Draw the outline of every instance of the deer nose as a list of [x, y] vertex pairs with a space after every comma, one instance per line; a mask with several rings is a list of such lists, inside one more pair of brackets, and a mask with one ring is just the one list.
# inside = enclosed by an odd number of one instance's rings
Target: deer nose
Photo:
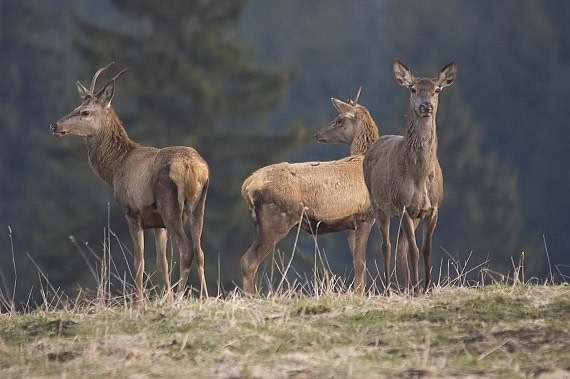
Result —
[[60, 130], [58, 123], [54, 123], [50, 125], [50, 129], [51, 133], [58, 136], [65, 135], [65, 131]]
[[427, 113], [432, 113], [433, 111], [433, 105], [429, 102], [424, 102], [420, 104], [419, 109], [422, 114]]

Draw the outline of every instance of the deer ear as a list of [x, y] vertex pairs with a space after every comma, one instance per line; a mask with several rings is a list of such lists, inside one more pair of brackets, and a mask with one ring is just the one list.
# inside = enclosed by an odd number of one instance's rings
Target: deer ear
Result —
[[409, 69], [399, 60], [395, 60], [393, 64], [393, 70], [396, 80], [400, 85], [408, 87], [413, 86], [415, 79], [413, 75]]
[[338, 111], [340, 113], [344, 116], [350, 118], [354, 118], [355, 113], [354, 111], [354, 107], [349, 104], [335, 98], [330, 98], [333, 103], [333, 104]]
[[76, 83], [79, 94], [82, 100], [85, 100], [86, 97], [90, 95], [90, 94], [89, 90], [85, 87], [78, 81]]
[[443, 68], [438, 76], [437, 81], [438, 85], [442, 88], [443, 88], [450, 85], [454, 82], [456, 77], [457, 71], [456, 63], [455, 62], [451, 62]]
[[110, 107], [114, 94], [114, 88], [115, 80], [111, 80], [99, 91], [95, 97], [102, 105], [106, 108]]

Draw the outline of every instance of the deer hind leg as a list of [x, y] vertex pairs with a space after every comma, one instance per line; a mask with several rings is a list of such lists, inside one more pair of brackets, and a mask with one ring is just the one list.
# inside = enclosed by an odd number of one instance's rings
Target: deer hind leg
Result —
[[[201, 195], [194, 207], [190, 212], [189, 222], [190, 226], [190, 231], [192, 242], [192, 250], [196, 255], [197, 266], [201, 289], [200, 296], [204, 298], [208, 297], [207, 281], [205, 275], [205, 260], [204, 253], [201, 246], [201, 239], [203, 227], [205, 207], [206, 195], [207, 195], [208, 183], [206, 183], [203, 188]], [[187, 277], [191, 266], [188, 266], [188, 272], [185, 277]]]
[[424, 261], [424, 269], [425, 275], [424, 292], [427, 293], [431, 286], [431, 264], [430, 264], [432, 248], [432, 240], [434, 231], [437, 223], [438, 217], [438, 211], [439, 210], [435, 209], [431, 216], [425, 219], [423, 227], [423, 239], [422, 254]]
[[244, 291], [249, 294], [253, 294], [256, 292], [255, 283], [255, 277], [260, 264], [269, 254], [278, 242], [286, 236], [291, 229], [298, 221], [294, 221], [284, 212], [272, 204], [262, 204], [254, 209], [255, 238], [249, 249], [245, 252], [240, 261], [242, 270]]
[[192, 246], [184, 231], [183, 220], [185, 216], [184, 209], [184, 198], [180, 196], [177, 186], [168, 176], [168, 171], [161, 171], [156, 185], [155, 192], [156, 205], [158, 210], [162, 217], [163, 223], [178, 248], [180, 257], [180, 276], [176, 287], [176, 291], [180, 296], [184, 293], [194, 255], [194, 251]]
[[167, 257], [167, 238], [168, 234], [165, 228], [156, 228], [154, 230], [155, 242], [157, 266], [159, 269], [163, 278], [164, 290], [166, 297], [170, 299], [172, 295], [172, 291], [170, 277], [169, 267]]
[[144, 297], [143, 288], [144, 266], [145, 266], [144, 255], [144, 233], [143, 229], [138, 220], [132, 219], [128, 219], [128, 224], [130, 233], [133, 241], [134, 249], [134, 259], [135, 279], [136, 297], [136, 301], [138, 302], [142, 301]]
[[358, 223], [356, 229], [348, 231], [349, 246], [353, 257], [354, 276], [355, 276], [353, 289], [356, 293], [361, 295], [364, 293], [366, 284], [366, 247], [371, 229], [375, 221], [373, 220], [360, 223]]
[[178, 281], [176, 287], [176, 291], [179, 295], [183, 295], [185, 290], [194, 256], [194, 250], [190, 242], [185, 233], [181, 219], [176, 219], [175, 222], [169, 223], [165, 221], [166, 227], [168, 231], [172, 236], [173, 239], [179, 250], [180, 262], [180, 272]]

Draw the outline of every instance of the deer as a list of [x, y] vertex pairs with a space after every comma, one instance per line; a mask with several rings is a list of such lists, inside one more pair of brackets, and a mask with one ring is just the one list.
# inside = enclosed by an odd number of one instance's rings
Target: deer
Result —
[[[184, 293], [193, 260], [196, 255], [200, 286], [200, 296], [208, 297], [204, 266], [204, 255], [201, 244], [205, 204], [209, 180], [209, 168], [205, 161], [194, 148], [183, 146], [173, 146], [161, 148], [142, 145], [130, 139], [111, 103], [115, 92], [115, 82], [128, 68], [121, 71], [111, 79], [95, 94], [97, 77], [113, 63], [97, 70], [92, 79], [89, 90], [77, 80], [77, 88], [82, 101], [79, 106], [49, 127], [54, 136], [79, 136], [85, 140], [89, 163], [95, 174], [113, 189], [113, 197], [126, 217], [134, 248], [134, 258], [136, 301], [143, 300], [144, 248], [144, 229], [154, 229], [157, 266], [162, 276], [166, 295], [171, 298], [171, 283], [166, 251], [168, 236], [172, 236], [178, 248], [180, 257], [180, 273], [176, 291], [180, 296]], [[189, 225], [190, 240], [183, 229], [187, 221]]]
[[366, 266], [365, 255], [367, 242], [374, 220], [368, 193], [364, 183], [362, 168], [362, 160], [369, 145], [379, 137], [378, 128], [367, 109], [357, 103], [358, 98], [354, 101], [344, 102], [334, 98], [330, 99], [340, 114], [316, 134], [315, 138], [320, 142], [338, 142], [350, 144], [350, 156], [336, 161], [291, 163], [284, 162], [267, 166], [257, 170], [242, 183], [242, 195], [247, 204], [254, 223], [255, 231], [255, 240], [241, 258], [244, 291], [248, 294], [256, 293], [255, 276], [260, 264], [281, 240], [296, 226], [313, 235], [347, 230], [349, 246], [353, 258], [354, 274], [353, 290], [361, 295], [364, 291]]
[[[391, 217], [400, 217], [404, 240], [397, 241], [396, 252], [397, 263], [403, 272], [405, 287], [415, 295], [419, 294], [419, 274], [418, 270], [419, 250], [416, 242], [415, 231], [420, 221], [423, 220], [422, 233], [423, 231], [422, 252], [425, 272], [424, 293], [429, 290], [431, 283], [431, 270], [430, 263], [432, 248], [432, 240], [438, 217], [439, 208], [443, 199], [443, 177], [437, 154], [436, 116], [440, 91], [455, 81], [457, 71], [455, 62], [448, 63], [434, 78], [416, 77], [399, 59], [393, 62], [393, 70], [397, 83], [410, 89], [409, 107], [407, 117], [405, 135], [384, 135], [372, 144], [366, 153], [363, 163], [363, 169], [365, 184], [368, 189], [378, 228], [382, 237], [381, 249], [384, 260], [384, 274], [387, 294], [390, 290], [391, 272], [390, 268], [391, 248], [389, 229]], [[411, 282], [407, 258], [409, 254], [411, 265]], [[399, 249], [407, 249], [407, 252], [399, 253]]]

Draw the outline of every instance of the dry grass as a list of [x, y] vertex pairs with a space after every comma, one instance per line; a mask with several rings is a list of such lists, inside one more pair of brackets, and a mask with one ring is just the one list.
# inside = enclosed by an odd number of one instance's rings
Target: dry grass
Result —
[[171, 302], [149, 300], [138, 306], [118, 301], [110, 306], [95, 301], [60, 304], [55, 308], [23, 313], [11, 312], [0, 315], [0, 374], [3, 378], [20, 377], [165, 377], [244, 378], [382, 378], [463, 377], [468, 378], [507, 377], [559, 378], [570, 375], [570, 285], [492, 285], [474, 287], [439, 286], [429, 295], [414, 298], [404, 295], [358, 297], [350, 293], [324, 293], [317, 297], [290, 292], [250, 298], [237, 293], [221, 298], [176, 300]]
[[[383, 297], [383, 287], [377, 276], [369, 277], [370, 289], [364, 296], [357, 296], [348, 290], [350, 283], [331, 273], [324, 255], [316, 247], [312, 275], [307, 280], [292, 268], [291, 259], [278, 254], [266, 272], [259, 275], [259, 282], [265, 288], [262, 295], [250, 298], [238, 291], [203, 300], [188, 298], [168, 301], [156, 295], [135, 306], [128, 297], [110, 294], [109, 278], [120, 276], [114, 271], [108, 248], [104, 247], [103, 257], [92, 271], [99, 284], [94, 294], [82, 294], [71, 300], [45, 282], [43, 306], [19, 313], [7, 298], [3, 297], [5, 313], [0, 314], [0, 378], [133, 377], [260, 378], [471, 378], [514, 377], [559, 378], [570, 377], [570, 286], [566, 284], [540, 284], [525, 280], [522, 259], [510, 275], [500, 276], [483, 266], [472, 267], [452, 261], [440, 266], [435, 275], [437, 282], [431, 293], [416, 298], [400, 293]], [[124, 283], [124, 294], [133, 291]], [[105, 247], [112, 236], [109, 232]]]

